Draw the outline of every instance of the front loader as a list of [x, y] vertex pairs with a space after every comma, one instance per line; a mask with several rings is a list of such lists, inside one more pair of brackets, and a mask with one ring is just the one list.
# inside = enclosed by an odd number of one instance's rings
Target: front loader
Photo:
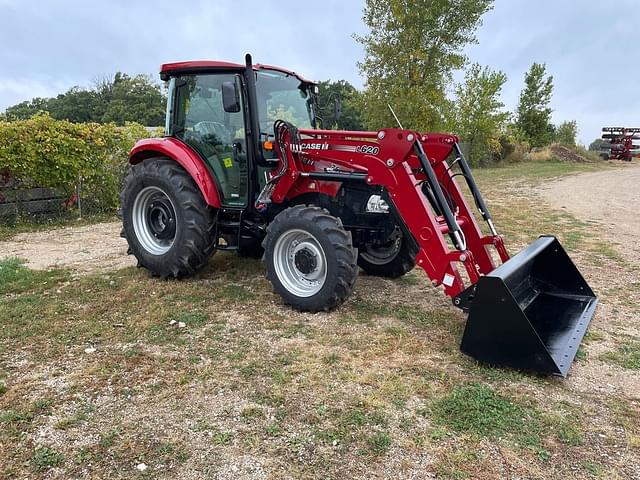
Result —
[[[319, 130], [320, 112], [316, 98], [317, 86], [294, 72], [267, 65], [254, 65], [248, 54], [245, 64], [206, 61], [165, 64], [161, 68], [161, 78], [168, 82], [166, 136], [138, 142], [130, 153], [131, 168], [122, 193], [123, 232], [139, 264], [156, 276], [179, 278], [193, 275], [217, 250], [233, 250], [246, 255], [262, 255], [268, 279], [286, 303], [299, 310], [317, 312], [337, 308], [352, 292], [360, 267], [368, 274], [395, 278], [418, 266], [469, 316], [460, 349], [479, 361], [547, 374], [566, 375], [597, 305], [596, 297], [555, 237], [543, 236], [510, 258], [454, 135], [387, 128], [375, 132]], [[455, 178], [463, 179], [488, 233], [484, 235]]]

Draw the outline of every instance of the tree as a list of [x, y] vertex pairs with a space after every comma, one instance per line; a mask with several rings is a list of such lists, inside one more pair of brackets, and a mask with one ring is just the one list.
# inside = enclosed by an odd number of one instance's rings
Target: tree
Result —
[[531, 147], [539, 147], [547, 145], [553, 140], [554, 128], [550, 121], [552, 109], [549, 107], [553, 91], [553, 76], [546, 76], [546, 64], [533, 63], [530, 69], [525, 75], [525, 87], [521, 93], [517, 110], [517, 127], [523, 132]]
[[121, 125], [127, 122], [136, 122], [146, 126], [159, 126], [164, 124], [165, 106], [165, 99], [159, 88], [148, 75], [137, 75], [131, 78], [126, 74], [119, 72], [115, 75], [112, 85], [105, 88], [102, 93], [103, 99], [107, 106], [101, 120], [105, 122], [114, 122]]
[[602, 149], [603, 145], [608, 145], [611, 143], [601, 138], [597, 138], [589, 145], [588, 150], [591, 151], [600, 152]]
[[49, 103], [51, 99], [36, 97], [29, 101], [25, 101], [9, 107], [5, 110], [5, 117], [9, 120], [24, 120], [30, 118], [40, 112], [49, 110]]
[[475, 31], [481, 23], [481, 16], [492, 8], [493, 0], [367, 0], [362, 17], [369, 29], [368, 35], [355, 37], [365, 48], [365, 59], [359, 66], [366, 79], [366, 86], [363, 96], [363, 102], [366, 107], [364, 115], [367, 126], [374, 129], [395, 125], [395, 121], [388, 108], [388, 103], [393, 107], [404, 127], [425, 130], [439, 129], [444, 125], [446, 111], [450, 106], [446, 96], [446, 88], [452, 77], [452, 71], [463, 67], [466, 62], [463, 50], [468, 44], [476, 42]]
[[565, 121], [560, 124], [556, 129], [555, 141], [563, 145], [570, 147], [575, 147], [577, 143], [578, 126], [576, 120], [570, 121]]
[[66, 120], [77, 123], [94, 122], [99, 122], [102, 112], [98, 94], [94, 91], [81, 88], [76, 86], [65, 93], [48, 100], [47, 110], [54, 119], [61, 120]]
[[469, 147], [469, 156], [471, 164], [479, 164], [492, 155], [501, 151], [500, 137], [510, 113], [501, 111], [504, 105], [499, 98], [503, 86], [508, 78], [502, 71], [495, 72], [486, 67], [482, 68], [479, 64], [474, 64], [466, 71], [464, 83], [457, 86], [456, 95], [453, 111], [453, 122], [451, 130], [456, 132]]
[[[362, 130], [364, 129], [359, 98], [361, 94], [355, 87], [345, 80], [334, 81], [328, 80], [319, 82], [319, 87], [318, 104], [320, 109], [319, 116], [322, 120], [322, 128], [335, 128], [341, 130]], [[342, 110], [340, 118], [336, 121], [335, 108], [335, 102], [336, 98], [340, 98]]]
[[60, 120], [67, 120], [75, 123], [94, 122], [114, 122], [119, 125], [123, 125], [127, 122], [135, 122], [150, 126], [161, 126], [164, 122], [165, 98], [159, 86], [146, 75], [137, 75], [132, 77], [118, 71], [113, 78], [107, 77], [96, 81], [93, 89], [85, 89], [77, 86], [70, 89], [65, 93], [53, 98], [35, 98], [29, 101], [22, 102], [6, 109], [6, 118], [10, 120], [28, 119], [40, 112], [48, 112], [53, 119]]

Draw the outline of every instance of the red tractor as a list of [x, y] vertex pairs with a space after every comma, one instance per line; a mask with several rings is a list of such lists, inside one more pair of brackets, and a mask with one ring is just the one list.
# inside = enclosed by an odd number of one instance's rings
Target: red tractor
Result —
[[[249, 54], [244, 65], [217, 61], [201, 61], [165, 64], [161, 68], [161, 78], [169, 83], [165, 138], [140, 140], [130, 152], [131, 167], [121, 196], [124, 231], [131, 252], [154, 276], [180, 278], [195, 274], [217, 250], [234, 250], [241, 254], [262, 255], [268, 279], [286, 303], [297, 309], [314, 312], [332, 310], [344, 302], [353, 290], [360, 266], [367, 274], [395, 278], [407, 273], [417, 264], [469, 316], [460, 349], [482, 362], [566, 376], [598, 301], [555, 237], [544, 236], [510, 259], [454, 135], [388, 128], [373, 132], [318, 130], [317, 86], [294, 72], [267, 65], [253, 65]], [[484, 236], [454, 177], [464, 178], [489, 234]], [[497, 267], [491, 248], [500, 261]]]

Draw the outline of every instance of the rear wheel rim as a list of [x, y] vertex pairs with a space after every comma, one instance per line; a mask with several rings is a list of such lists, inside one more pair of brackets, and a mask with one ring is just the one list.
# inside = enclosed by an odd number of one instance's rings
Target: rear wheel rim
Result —
[[278, 238], [274, 246], [273, 263], [276, 275], [285, 289], [289, 292], [299, 297], [310, 297], [318, 293], [324, 285], [327, 277], [327, 261], [325, 252], [316, 237], [306, 231], [298, 229], [293, 229], [285, 232]]
[[175, 208], [170, 198], [160, 187], [150, 186], [142, 189], [135, 198], [132, 211], [132, 221], [137, 240], [146, 251], [157, 256], [163, 255], [169, 251], [173, 245], [177, 232], [177, 225]]

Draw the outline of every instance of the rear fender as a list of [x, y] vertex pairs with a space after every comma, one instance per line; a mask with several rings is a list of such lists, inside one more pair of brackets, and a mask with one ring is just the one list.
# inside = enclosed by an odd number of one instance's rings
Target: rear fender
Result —
[[133, 165], [141, 162], [146, 159], [160, 156], [169, 158], [175, 161], [183, 167], [194, 180], [208, 205], [219, 209], [221, 204], [217, 186], [212, 176], [200, 156], [191, 148], [176, 138], [170, 137], [164, 138], [156, 138], [144, 139], [137, 142], [129, 153], [129, 163]]

